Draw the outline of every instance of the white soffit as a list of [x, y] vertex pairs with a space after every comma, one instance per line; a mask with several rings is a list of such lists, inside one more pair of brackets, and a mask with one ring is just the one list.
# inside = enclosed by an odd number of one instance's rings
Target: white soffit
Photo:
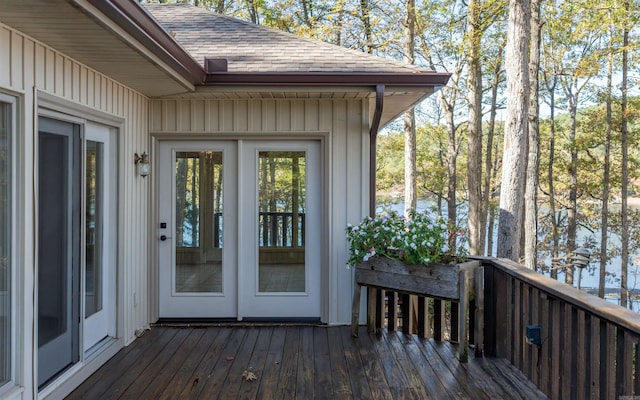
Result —
[[0, 22], [29, 36], [78, 61], [150, 97], [179, 93], [193, 90], [194, 86], [189, 80], [179, 74], [112, 21], [83, 0], [78, 0], [72, 3], [66, 1], [36, 0], [0, 0]]

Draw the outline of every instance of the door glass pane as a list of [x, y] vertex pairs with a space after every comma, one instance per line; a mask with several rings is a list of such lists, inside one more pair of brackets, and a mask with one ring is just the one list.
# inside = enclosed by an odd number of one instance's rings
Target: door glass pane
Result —
[[222, 166], [223, 152], [206, 151], [208, 152], [180, 152], [176, 153], [175, 176], [176, 215], [175, 250], [175, 292], [182, 293], [222, 292], [222, 282], [223, 194], [223, 170]]
[[69, 137], [60, 135], [40, 133], [39, 216], [39, 308], [38, 335], [39, 347], [49, 342], [67, 331], [67, 325], [70, 287], [70, 279], [68, 267], [70, 261], [69, 240], [69, 192], [68, 145]]
[[258, 280], [259, 292], [305, 292], [305, 238], [306, 160], [304, 152], [295, 152], [269, 151], [259, 153], [258, 189], [259, 193], [258, 233], [259, 241], [259, 261]]
[[104, 144], [99, 142], [86, 141], [86, 216], [85, 220], [86, 238], [85, 296], [85, 318], [90, 316], [102, 310], [103, 298], [102, 288], [103, 284], [103, 267], [102, 263], [103, 239], [103, 188]]
[[41, 118], [38, 146], [38, 235], [37, 240], [38, 256], [38, 383], [40, 387], [79, 359], [79, 313], [81, 228], [80, 163], [78, 158], [81, 152], [79, 126], [64, 122]]
[[11, 237], [10, 190], [11, 177], [10, 172], [10, 161], [11, 149], [10, 145], [11, 131], [11, 105], [0, 102], [0, 339], [0, 386], [10, 380], [11, 341], [10, 298], [11, 280], [10, 269], [11, 265], [10, 260]]

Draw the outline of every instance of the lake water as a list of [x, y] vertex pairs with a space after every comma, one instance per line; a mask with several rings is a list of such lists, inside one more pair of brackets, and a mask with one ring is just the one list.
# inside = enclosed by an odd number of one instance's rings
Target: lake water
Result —
[[[617, 304], [619, 301], [616, 295], [619, 294], [620, 285], [619, 280], [621, 269], [621, 257], [616, 257], [611, 259], [606, 270], [617, 278], [608, 278], [605, 287], [606, 292], [612, 294], [606, 299]], [[599, 285], [599, 259], [594, 255], [588, 267], [582, 271], [580, 285], [582, 289], [596, 292]], [[628, 288], [634, 292], [640, 292], [640, 268], [632, 261], [637, 257], [632, 257], [628, 269]], [[402, 214], [404, 210], [404, 202], [396, 202], [382, 201], [378, 207], [379, 212], [387, 209], [398, 212]], [[417, 204], [417, 211], [423, 211], [429, 209], [437, 204], [433, 201], [427, 200], [419, 200]], [[578, 230], [577, 246], [581, 247], [585, 239], [588, 235], [593, 235], [588, 230]], [[558, 269], [558, 280], [564, 282], [565, 277], [563, 271]], [[497, 231], [494, 230], [494, 246], [492, 254], [496, 254]], [[574, 286], [578, 288], [578, 271], [576, 270], [574, 277]], [[636, 303], [633, 308], [638, 311], [640, 304]], [[446, 204], [443, 204], [443, 214], [446, 215]], [[552, 261], [548, 260], [544, 263], [550, 265]], [[494, 228], [497, 229], [497, 221]], [[466, 209], [461, 211], [466, 213]]]

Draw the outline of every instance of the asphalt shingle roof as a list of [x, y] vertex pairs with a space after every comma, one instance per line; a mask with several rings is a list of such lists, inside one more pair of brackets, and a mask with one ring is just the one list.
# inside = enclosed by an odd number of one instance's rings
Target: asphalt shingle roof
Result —
[[422, 68], [348, 49], [334, 45], [301, 37], [291, 34], [207, 11], [201, 8], [182, 4], [144, 4], [146, 8], [159, 22], [194, 59], [203, 65], [205, 57], [210, 58], [226, 59], [228, 64], [228, 72], [243, 73], [267, 72], [284, 73], [393, 73], [400, 74], [432, 72]]

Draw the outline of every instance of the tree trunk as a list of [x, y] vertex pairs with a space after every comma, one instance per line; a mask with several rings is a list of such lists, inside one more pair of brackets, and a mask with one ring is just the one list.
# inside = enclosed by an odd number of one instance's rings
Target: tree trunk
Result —
[[485, 233], [487, 244], [487, 256], [491, 256], [493, 251], [493, 235], [495, 211], [491, 204], [491, 196], [494, 191], [492, 187], [492, 181], [497, 175], [497, 160], [494, 160], [494, 145], [495, 123], [497, 112], [497, 104], [498, 92], [502, 70], [502, 51], [500, 51], [496, 61], [492, 79], [491, 90], [491, 105], [488, 124], [485, 163], [483, 195], [483, 217], [484, 221], [483, 226], [488, 226]]
[[372, 25], [371, 26], [369, 0], [360, 0], [361, 21], [363, 25], [363, 29], [365, 37], [364, 51], [370, 54], [374, 53], [373, 52]]
[[259, 20], [258, 7], [256, 3], [256, 0], [246, 0], [246, 3], [247, 9], [249, 13], [251, 22], [254, 24], [260, 24]]
[[404, 215], [408, 215], [408, 211], [411, 209], [415, 210], [417, 206], [417, 193], [416, 170], [416, 142], [415, 119], [415, 111], [413, 107], [404, 114], [405, 148], [405, 172]]
[[[448, 178], [447, 193], [447, 217], [449, 221], [456, 221], [457, 217], [456, 202], [457, 178], [457, 158], [456, 135], [456, 126], [455, 126], [453, 109], [450, 105], [446, 105], [445, 110], [445, 118], [448, 134], [448, 138], [446, 160], [446, 165]], [[446, 103], [444, 99], [442, 103]]]
[[[628, 273], [629, 245], [628, 197], [628, 165], [629, 161], [628, 152], [628, 128], [627, 105], [628, 69], [628, 58], [629, 36], [628, 23], [626, 21], [623, 33], [622, 70], [621, 95], [621, 150], [622, 154], [621, 179], [621, 272], [620, 305], [627, 308], [628, 298], [628, 287], [627, 283]], [[629, 1], [625, 0], [624, 5], [627, 17], [629, 12]]]
[[334, 45], [342, 46], [342, 33], [344, 17], [345, 12], [344, 7], [344, 0], [338, 0], [338, 1], [335, 7], [337, 16], [334, 29], [335, 35]]
[[599, 275], [598, 296], [604, 298], [605, 293], [607, 257], [608, 239], [608, 205], [610, 189], [610, 160], [611, 144], [612, 122], [612, 88], [613, 66], [615, 59], [615, 55], [613, 49], [613, 40], [614, 30], [613, 23], [610, 29], [609, 48], [607, 71], [606, 117], [606, 125], [604, 149], [603, 181], [602, 196], [601, 225], [600, 242], [600, 268]]
[[213, 9], [216, 13], [221, 14], [222, 14], [225, 12], [226, 8], [226, 0], [217, 0], [213, 2]]
[[507, 81], [507, 100], [500, 205], [497, 256], [517, 261], [520, 250], [520, 242], [522, 214], [522, 200], [524, 196], [525, 162], [528, 130], [527, 116], [529, 96], [529, 75], [528, 71], [529, 57], [528, 51], [529, 44], [530, 0], [510, 0], [505, 62]]
[[[404, 196], [405, 200], [404, 211], [404, 215], [409, 215], [408, 211], [411, 209], [415, 210], [417, 206], [416, 158], [416, 140], [415, 117], [415, 110], [412, 108], [404, 114], [405, 150], [405, 191]], [[415, 38], [415, 0], [405, 0], [406, 13], [404, 25], [403, 52], [404, 61], [409, 64], [413, 64], [415, 60], [414, 56], [415, 52], [414, 42]]]
[[554, 176], [555, 142], [555, 92], [557, 84], [557, 77], [553, 76], [551, 83], [547, 77], [545, 82], [550, 95], [550, 114], [549, 118], [550, 124], [549, 153], [548, 170], [547, 168], [549, 212], [551, 224], [552, 244], [551, 256], [552, 260], [550, 277], [557, 280], [557, 270], [559, 259], [559, 243], [558, 220], [556, 208]]
[[[578, 94], [572, 95], [568, 94], [569, 104], [570, 123], [569, 130], [569, 142], [571, 147], [570, 154], [569, 177], [569, 201], [567, 215], [567, 250], [566, 254], [568, 258], [572, 256], [576, 248], [577, 222], [577, 174], [578, 154], [576, 146], [577, 102]], [[568, 261], [565, 270], [565, 282], [571, 286], [574, 282], [574, 266]]]
[[482, 189], [481, 185], [482, 179], [482, 90], [481, 47], [482, 30], [480, 26], [480, 5], [478, 0], [469, 0], [468, 5], [468, 17], [467, 15], [469, 44], [468, 71], [468, 102], [469, 106], [467, 130], [468, 134], [468, 165], [467, 169], [468, 201], [468, 208], [469, 253], [473, 255], [484, 255], [484, 227], [482, 223]]
[[189, 214], [189, 217], [192, 229], [191, 230], [191, 247], [199, 247], [199, 217], [200, 195], [200, 189], [198, 181], [199, 175], [200, 159], [193, 158], [191, 166], [191, 203], [192, 207]]
[[176, 239], [176, 247], [184, 247], [184, 224], [186, 215], [187, 189], [188, 158], [176, 157], [177, 168], [176, 175], [176, 225], [175, 229]]
[[539, 92], [538, 75], [540, 63], [540, 43], [541, 39], [540, 14], [540, 8], [541, 0], [531, 0], [531, 35], [529, 69], [530, 90], [528, 119], [528, 151], [526, 181], [525, 198], [524, 247], [524, 262], [526, 267], [533, 270], [537, 270], [537, 201], [539, 158]]

